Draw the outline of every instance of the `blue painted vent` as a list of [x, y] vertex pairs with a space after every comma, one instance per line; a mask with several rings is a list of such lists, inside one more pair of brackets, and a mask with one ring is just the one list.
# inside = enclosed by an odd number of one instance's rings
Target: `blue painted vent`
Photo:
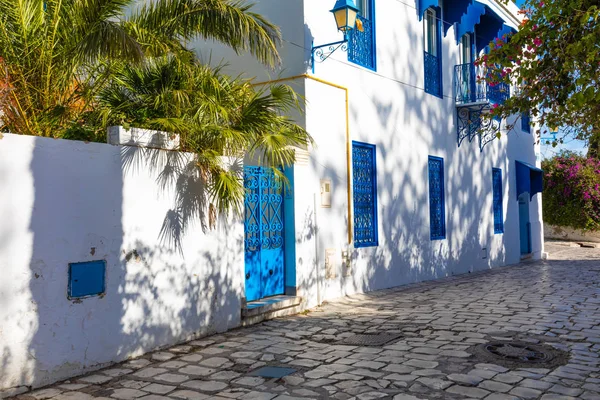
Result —
[[429, 195], [430, 217], [430, 236], [431, 240], [438, 240], [446, 238], [445, 211], [444, 178], [444, 170], [443, 159], [438, 157], [429, 156], [428, 164], [429, 182]]
[[493, 202], [494, 224], [494, 234], [500, 234], [504, 233], [503, 220], [502, 192], [502, 173], [501, 169], [495, 168], [492, 169], [493, 181]]
[[354, 247], [361, 247], [378, 246], [377, 198], [376, 173], [376, 159], [375, 146], [369, 144], [357, 142], [353, 142], [352, 147], [354, 220]]
[[103, 294], [105, 291], [105, 281], [106, 261], [102, 260], [97, 261], [83, 262], [69, 264], [69, 274], [68, 297], [71, 298], [79, 298]]

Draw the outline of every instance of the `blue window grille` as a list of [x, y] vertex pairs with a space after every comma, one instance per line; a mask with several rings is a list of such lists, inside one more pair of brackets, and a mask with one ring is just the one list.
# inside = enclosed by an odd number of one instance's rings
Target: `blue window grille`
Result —
[[503, 217], [502, 186], [502, 173], [501, 169], [495, 168], [492, 169], [493, 189], [493, 203], [494, 225], [494, 234], [500, 234], [504, 233]]
[[442, 72], [441, 49], [441, 31], [442, 33], [440, 18], [438, 18], [439, 8], [429, 8], [425, 11], [424, 22], [424, 70], [425, 92], [443, 98]]
[[521, 125], [522, 131], [529, 133], [531, 133], [530, 122], [531, 124], [529, 113], [522, 113], [521, 116]]
[[353, 173], [353, 191], [354, 213], [354, 247], [363, 247], [378, 246], [377, 200], [376, 161], [376, 147], [373, 145], [353, 141], [352, 147]]
[[430, 236], [431, 240], [438, 240], [446, 238], [445, 207], [444, 180], [444, 163], [442, 158], [431, 156], [429, 156], [428, 164], [429, 184], [430, 227]]
[[357, 27], [350, 31], [348, 38], [348, 60], [351, 62], [372, 70], [376, 70], [376, 48], [374, 0], [358, 0], [357, 3], [359, 10], [359, 14], [357, 17]]

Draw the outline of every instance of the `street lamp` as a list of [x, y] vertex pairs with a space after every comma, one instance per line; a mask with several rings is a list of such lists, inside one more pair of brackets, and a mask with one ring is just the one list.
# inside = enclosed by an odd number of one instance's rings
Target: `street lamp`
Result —
[[[329, 11], [333, 13], [338, 31], [341, 31], [344, 35], [344, 40], [339, 41], [317, 46], [312, 45], [311, 54], [311, 61], [312, 71], [314, 74], [315, 62], [315, 55], [319, 58], [320, 62], [324, 61], [334, 52], [341, 47], [343, 51], [347, 50], [348, 35], [351, 30], [355, 28], [358, 12], [359, 11], [353, 0], [337, 0], [332, 10]], [[328, 52], [324, 52], [324, 48], [328, 47]]]

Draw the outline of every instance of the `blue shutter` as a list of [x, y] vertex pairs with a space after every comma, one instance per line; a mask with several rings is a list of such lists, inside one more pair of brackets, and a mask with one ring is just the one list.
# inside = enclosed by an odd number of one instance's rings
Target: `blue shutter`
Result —
[[503, 221], [502, 186], [502, 173], [501, 169], [495, 168], [492, 169], [493, 187], [493, 202], [494, 224], [494, 234], [500, 234], [504, 233]]
[[[431, 8], [427, 10], [432, 12], [433, 18], [435, 18], [435, 31], [434, 36], [430, 36], [432, 31], [424, 32], [426, 44], [427, 43], [433, 42], [433, 48], [427, 49], [424, 50], [424, 88], [425, 92], [434, 95], [443, 99], [442, 64], [442, 38], [441, 33], [442, 27], [440, 19], [441, 11], [439, 8]], [[426, 16], [426, 25], [428, 21]]]
[[377, 200], [376, 169], [376, 159], [375, 146], [369, 144], [357, 142], [353, 142], [352, 154], [353, 166], [353, 191], [354, 213], [354, 247], [361, 247], [378, 246]]
[[521, 116], [521, 127], [524, 132], [530, 133], [530, 117], [529, 113], [522, 113]]
[[446, 238], [445, 211], [444, 178], [444, 170], [443, 159], [438, 157], [429, 156], [428, 166], [429, 176], [429, 195], [430, 217], [430, 236], [431, 240], [438, 240]]

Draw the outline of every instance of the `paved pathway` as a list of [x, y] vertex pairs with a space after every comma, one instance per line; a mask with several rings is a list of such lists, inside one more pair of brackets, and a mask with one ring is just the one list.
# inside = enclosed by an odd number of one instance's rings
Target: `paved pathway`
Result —
[[[21, 399], [90, 400], [96, 398], [160, 400], [175, 399], [274, 399], [278, 400], [316, 398], [327, 399], [449, 399], [482, 398], [489, 400], [512, 399], [600, 399], [600, 250], [550, 245], [551, 259], [492, 271], [342, 299], [302, 315], [276, 320], [181, 345], [46, 389], [20, 396]], [[515, 338], [524, 343], [546, 343], [566, 352], [560, 366], [542, 364], [522, 365], [472, 354], [475, 347], [491, 341], [500, 343]], [[372, 334], [402, 335], [384, 346], [372, 347], [343, 344], [352, 334]], [[280, 379], [249, 376], [249, 372], [265, 365], [292, 368], [297, 371]]]

